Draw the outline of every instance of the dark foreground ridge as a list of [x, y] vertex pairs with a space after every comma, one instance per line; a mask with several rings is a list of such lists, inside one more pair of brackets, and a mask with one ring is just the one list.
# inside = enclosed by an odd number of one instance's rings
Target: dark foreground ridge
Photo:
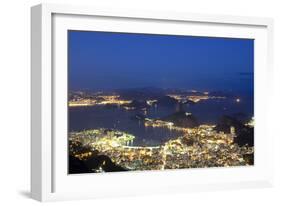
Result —
[[107, 172], [111, 172], [128, 171], [128, 170], [120, 166], [119, 166], [112, 162], [112, 161], [108, 156], [104, 155], [99, 155], [93, 156], [86, 160], [81, 160], [71, 155], [69, 157], [69, 173], [71, 174], [90, 173], [94, 173], [102, 171]]
[[[73, 146], [70, 148], [69, 163], [69, 173], [71, 174], [90, 173], [94, 173], [103, 171], [106, 172], [111, 172], [126, 171], [128, 170], [124, 168], [112, 162], [112, 161], [108, 156], [101, 154], [100, 155], [98, 150], [93, 151], [91, 148], [83, 146], [81, 143], [73, 143], [71, 140], [69, 144]], [[83, 158], [79, 158], [74, 155], [81, 153], [86, 154], [88, 155]]]

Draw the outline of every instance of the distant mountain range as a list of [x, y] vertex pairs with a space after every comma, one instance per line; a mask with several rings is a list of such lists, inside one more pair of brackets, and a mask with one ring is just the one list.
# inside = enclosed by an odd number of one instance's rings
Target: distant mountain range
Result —
[[[175, 94], [184, 95], [203, 95], [205, 91], [190, 90], [186, 89], [168, 88], [148, 87], [144, 87], [140, 88], [132, 88], [124, 89], [104, 90], [97, 91], [85, 90], [77, 91], [73, 90], [69, 91], [69, 95], [83, 93], [83, 95], [88, 96], [99, 93], [107, 94], [116, 93], [120, 95], [121, 97], [126, 98], [132, 99], [154, 98], [158, 98], [162, 96], [164, 96], [171, 93]], [[216, 91], [211, 91], [210, 90], [209, 95], [218, 96], [225, 96], [230, 95], [230, 92]]]

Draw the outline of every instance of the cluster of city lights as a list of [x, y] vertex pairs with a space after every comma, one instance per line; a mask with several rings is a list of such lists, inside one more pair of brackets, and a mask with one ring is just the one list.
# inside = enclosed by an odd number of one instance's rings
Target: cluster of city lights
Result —
[[[184, 132], [183, 135], [168, 141], [160, 145], [151, 147], [145, 146], [135, 146], [133, 142], [135, 138], [133, 135], [123, 132], [115, 130], [108, 130], [102, 129], [92, 130], [88, 130], [81, 132], [74, 132], [70, 134], [70, 138], [71, 142], [78, 142], [85, 146], [89, 147], [103, 155], [107, 155], [115, 163], [130, 170], [157, 170], [168, 169], [187, 168], [210, 167], [247, 165], [248, 163], [244, 160], [243, 155], [248, 154], [253, 154], [253, 147], [244, 146], [240, 147], [233, 141], [236, 136], [234, 127], [231, 127], [231, 133], [227, 134], [222, 132], [216, 132], [214, 129], [214, 125], [200, 125], [199, 127], [193, 128], [183, 128], [180, 130]], [[76, 151], [75, 156], [82, 160], [92, 155], [87, 151], [86, 153]], [[173, 129], [180, 129], [163, 121], [162, 121], [155, 124], [162, 124]]]
[[[82, 92], [80, 92], [71, 99], [69, 101], [69, 106], [72, 107], [92, 106], [99, 105], [124, 105], [125, 110], [131, 110], [136, 109], [133, 107], [125, 106], [133, 101], [131, 100], [125, 100], [120, 98], [120, 95], [106, 95], [99, 92], [92, 95], [86, 95]], [[224, 99], [227, 97], [219, 96], [211, 96], [210, 97], [209, 92], [204, 92], [201, 94], [184, 95], [176, 94], [170, 94], [166, 95], [168, 96], [175, 99], [180, 102], [184, 103], [187, 101], [191, 101], [195, 103], [196, 103], [203, 100], [214, 99]], [[146, 100], [147, 105], [151, 106], [156, 105], [158, 101], [155, 99], [149, 99], [151, 100]], [[239, 102], [241, 101], [238, 97], [235, 101]], [[198, 91], [193, 91], [194, 93]]]
[[120, 96], [118, 95], [100, 95], [90, 98], [80, 98], [74, 99], [69, 101], [69, 106], [72, 107], [87, 106], [104, 105], [123, 105], [131, 103], [133, 101], [120, 99]]
[[195, 103], [196, 103], [203, 100], [214, 99], [224, 99], [227, 97], [219, 96], [211, 96], [207, 95], [209, 94], [208, 92], [204, 92], [203, 95], [187, 95], [171, 94], [167, 95], [177, 100], [184, 103], [189, 100], [190, 101], [194, 102]]

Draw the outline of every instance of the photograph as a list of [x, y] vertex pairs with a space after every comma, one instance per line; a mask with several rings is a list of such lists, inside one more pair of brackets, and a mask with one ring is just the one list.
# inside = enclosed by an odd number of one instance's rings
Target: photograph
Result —
[[68, 174], [100, 173], [115, 172], [173, 170], [198, 168], [237, 167], [248, 167], [254, 164], [254, 39], [161, 34], [68, 30], [67, 37], [68, 93], [67, 108], [68, 131], [67, 135], [68, 149]]

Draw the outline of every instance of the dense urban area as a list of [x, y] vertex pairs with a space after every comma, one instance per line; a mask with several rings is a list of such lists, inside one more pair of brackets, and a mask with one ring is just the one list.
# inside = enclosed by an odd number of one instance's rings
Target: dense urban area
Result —
[[[150, 170], [178, 169], [185, 168], [224, 167], [254, 165], [254, 144], [253, 140], [254, 124], [253, 118], [248, 121], [243, 123], [229, 116], [223, 116], [217, 124], [199, 124], [196, 120], [192, 113], [186, 112], [180, 107], [185, 104], [193, 104], [210, 99], [224, 99], [227, 97], [220, 95], [215, 95], [205, 92], [192, 91], [187, 93], [170, 93], [160, 98], [154, 98], [148, 97], [141, 101], [122, 97], [118, 94], [114, 93], [109, 94], [98, 92], [91, 94], [80, 92], [70, 93], [69, 107], [84, 107], [100, 105], [115, 106], [125, 110], [139, 110], [143, 111], [143, 115], [136, 115], [136, 118], [143, 123], [145, 127], [152, 128], [158, 127], [176, 131], [180, 131], [182, 135], [168, 140], [161, 144], [153, 146], [134, 145], [135, 136], [125, 131], [121, 131], [110, 128], [102, 128], [71, 132], [69, 132], [69, 173], [73, 174], [78, 173], [110, 172], [119, 171]], [[164, 118], [149, 118], [145, 115], [148, 108], [152, 107], [156, 107], [162, 102], [167, 103], [175, 102], [178, 107], [177, 111], [169, 116]], [[240, 103], [240, 98], [235, 98], [234, 101]]]

